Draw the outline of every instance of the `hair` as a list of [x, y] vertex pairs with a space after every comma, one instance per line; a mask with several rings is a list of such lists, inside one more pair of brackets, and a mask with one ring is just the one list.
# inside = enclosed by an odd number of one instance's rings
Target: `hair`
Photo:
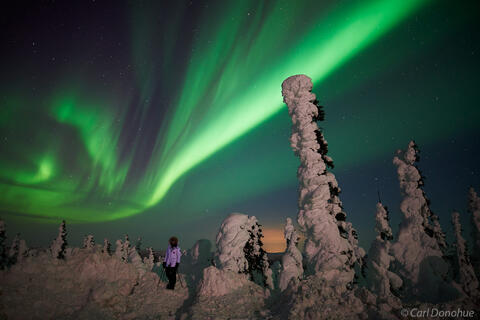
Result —
[[169, 242], [172, 247], [176, 247], [178, 244], [178, 238], [174, 236], [172, 236], [169, 240]]

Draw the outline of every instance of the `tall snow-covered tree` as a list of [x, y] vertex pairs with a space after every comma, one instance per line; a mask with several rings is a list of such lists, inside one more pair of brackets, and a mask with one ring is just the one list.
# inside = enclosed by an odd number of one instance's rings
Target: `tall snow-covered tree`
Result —
[[473, 242], [472, 263], [477, 274], [477, 277], [480, 277], [480, 198], [475, 191], [472, 186], [469, 190], [469, 206], [468, 211], [471, 213], [472, 229], [471, 233], [473, 238]]
[[141, 237], [138, 237], [135, 244], [135, 249], [138, 251], [136, 252], [140, 252], [141, 251], [142, 239]]
[[5, 222], [2, 220], [0, 220], [0, 269], [2, 270], [6, 268], [8, 264], [8, 259], [6, 245], [6, 233]]
[[269, 267], [268, 258], [266, 252], [263, 248], [263, 244], [262, 240], [263, 236], [261, 226], [256, 220], [255, 223], [247, 231], [249, 234], [249, 238], [245, 245], [243, 249], [247, 263], [247, 267], [244, 272], [249, 274], [254, 282], [256, 282], [272, 288], [273, 286], [272, 280]]
[[108, 239], [106, 238], [104, 238], [104, 242], [103, 246], [102, 253], [109, 255], [111, 255], [111, 245]]
[[63, 220], [59, 228], [59, 232], [57, 237], [52, 243], [51, 248], [50, 246], [50, 251], [53, 257], [57, 259], [65, 259], [66, 248], [67, 244], [66, 235], [67, 237], [66, 225], [65, 220]]
[[130, 254], [131, 248], [129, 237], [127, 233], [125, 236], [125, 239], [123, 243], [123, 251], [126, 257], [127, 257], [126, 259], [127, 261]]
[[[403, 214], [403, 218], [398, 230], [398, 238], [391, 248], [395, 260], [395, 270], [404, 280], [412, 292], [419, 292], [427, 288], [419, 283], [427, 280], [430, 286], [433, 282], [438, 287], [448, 269], [448, 264], [443, 260], [445, 240], [437, 219], [430, 210], [428, 201], [422, 188], [423, 184], [423, 179], [420, 172], [415, 164], [418, 160], [418, 148], [412, 140], [405, 151], [398, 150], [393, 162], [396, 167], [399, 181], [403, 196], [400, 209]], [[431, 293], [430, 297], [439, 293]], [[420, 280], [420, 273], [424, 274]]]
[[94, 249], [95, 245], [95, 243], [93, 235], [86, 235], [83, 242], [83, 248], [88, 249]]
[[148, 271], [150, 271], [153, 269], [154, 265], [154, 255], [153, 250], [150, 246], [148, 249], [149, 255], [148, 257], [144, 257], [143, 262], [145, 265]]
[[17, 260], [20, 261], [27, 257], [28, 256], [28, 252], [29, 250], [25, 240], [23, 239], [21, 239], [19, 243], [19, 251]]
[[296, 75], [286, 79], [282, 85], [282, 94], [292, 120], [292, 134], [290, 140], [293, 151], [300, 159], [300, 165], [297, 172], [299, 182], [298, 221], [301, 230], [306, 234], [305, 251], [308, 273], [324, 274], [324, 278], [342, 282], [348, 286], [353, 282], [355, 264], [360, 262], [364, 254], [363, 249], [359, 248], [356, 242], [353, 227], [346, 222], [346, 216], [339, 198], [340, 189], [334, 175], [326, 169], [333, 166], [333, 160], [327, 155], [328, 149], [328, 144], [316, 122], [324, 120], [324, 112], [312, 92], [312, 83], [310, 78], [304, 75]]
[[14, 238], [8, 252], [9, 265], [15, 264], [17, 261], [18, 255], [19, 255], [20, 235], [17, 233]]
[[125, 251], [125, 246], [121, 239], [117, 239], [116, 242], [115, 256], [123, 262], [127, 262], [128, 255], [127, 254]]
[[282, 257], [282, 261], [280, 274], [279, 281], [279, 288], [282, 292], [287, 288], [290, 282], [293, 282], [293, 285], [296, 285], [301, 280], [303, 276], [303, 272], [302, 255], [300, 251], [297, 247], [298, 242], [299, 238], [296, 232], [291, 219], [287, 217], [284, 232], [285, 239], [287, 244], [286, 250]]
[[462, 236], [462, 230], [460, 220], [460, 216], [458, 212], [452, 212], [452, 222], [455, 235], [455, 241], [454, 246], [456, 250], [455, 263], [455, 271], [456, 281], [461, 285], [462, 289], [466, 294], [470, 296], [474, 296], [478, 295], [479, 285], [478, 280], [475, 274], [474, 269], [470, 261], [467, 250], [466, 246], [466, 242]]
[[402, 282], [401, 278], [390, 270], [391, 262], [395, 259], [389, 253], [393, 236], [392, 230], [389, 223], [389, 217], [387, 208], [383, 206], [381, 202], [379, 202], [376, 207], [375, 222], [375, 230], [377, 235], [372, 244], [368, 255], [367, 282], [369, 289], [377, 295], [381, 301], [389, 300], [398, 301], [398, 299], [393, 298], [393, 292], [397, 291], [402, 286]]

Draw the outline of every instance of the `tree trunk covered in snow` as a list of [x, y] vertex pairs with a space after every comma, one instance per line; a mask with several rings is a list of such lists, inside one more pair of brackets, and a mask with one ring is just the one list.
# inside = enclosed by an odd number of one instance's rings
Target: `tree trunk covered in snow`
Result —
[[466, 294], [470, 296], [474, 296], [478, 294], [478, 280], [475, 274], [473, 267], [471, 263], [467, 252], [466, 243], [462, 236], [462, 232], [460, 220], [458, 211], [452, 214], [452, 221], [455, 237], [455, 243], [454, 245], [456, 250], [455, 265], [456, 281], [461, 285], [463, 290]]
[[333, 167], [333, 160], [327, 155], [328, 149], [328, 144], [316, 122], [324, 120], [324, 112], [311, 92], [312, 86], [311, 79], [304, 75], [296, 75], [286, 79], [282, 85], [282, 94], [287, 105], [293, 123], [290, 141], [293, 151], [300, 159], [300, 165], [297, 172], [299, 183], [299, 203], [298, 222], [302, 231], [306, 234], [305, 251], [308, 273], [322, 273], [327, 280], [335, 278], [338, 283], [352, 283], [354, 276], [354, 265], [363, 258], [364, 251], [357, 246], [356, 233], [350, 224], [346, 222], [346, 215], [342, 208], [342, 204], [338, 196], [340, 192], [335, 176], [327, 171], [327, 167]]

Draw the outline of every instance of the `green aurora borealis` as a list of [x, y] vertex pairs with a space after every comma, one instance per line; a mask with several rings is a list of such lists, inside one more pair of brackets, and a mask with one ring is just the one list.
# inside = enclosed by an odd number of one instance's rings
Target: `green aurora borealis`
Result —
[[[253, 4], [246, 1], [232, 1], [220, 19], [212, 20], [209, 16], [202, 17], [203, 30], [192, 45], [192, 52], [178, 97], [174, 97], [168, 103], [171, 109], [167, 118], [159, 122], [162, 128], [151, 152], [151, 157], [140, 177], [128, 178], [136, 153], [135, 147], [121, 155], [119, 146], [122, 127], [117, 123], [128, 121], [124, 108], [108, 108], [110, 102], [90, 97], [85, 90], [69, 87], [57, 89], [61, 93], [46, 101], [44, 112], [48, 112], [49, 120], [68, 127], [79, 136], [75, 149], [82, 150], [84, 170], [68, 174], [70, 164], [64, 157], [62, 146], [50, 140], [37, 150], [26, 151], [27, 145], [13, 151], [21, 156], [22, 163], [15, 157], [1, 158], [3, 182], [1, 205], [3, 210], [83, 222], [92, 222], [116, 219], [139, 213], [161, 201], [175, 182], [194, 167], [243, 135], [261, 124], [283, 108], [279, 87], [283, 79], [292, 74], [306, 73], [317, 83], [420, 7], [425, 1], [371, 1], [339, 8], [330, 8], [316, 20], [306, 20], [302, 30], [288, 26], [304, 18], [308, 5], [285, 1], [269, 8], [262, 2], [258, 3], [255, 16], [245, 13]], [[3, 127], [16, 126], [18, 104], [32, 102], [12, 100], [2, 112]], [[154, 84], [148, 73], [138, 69], [138, 85], [147, 99]], [[132, 44], [141, 46], [141, 40], [133, 39]], [[134, 184], [126, 185], [126, 179], [134, 179]], [[142, 52], [142, 48], [133, 48], [133, 52]], [[151, 107], [147, 103], [138, 108]]]
[[[158, 231], [175, 233], [188, 240], [213, 234], [225, 215], [235, 210], [257, 215], [266, 228], [278, 230], [286, 216], [296, 217], [296, 170], [298, 163], [288, 144], [291, 122], [281, 96], [281, 82], [290, 75], [304, 73], [314, 79], [314, 90], [328, 114], [323, 124], [347, 213], [362, 235], [370, 231], [373, 222], [362, 217], [373, 215], [378, 185], [394, 212], [400, 194], [391, 160], [393, 152], [414, 138], [422, 148], [423, 172], [428, 176], [426, 187], [441, 217], [447, 215], [453, 204], [462, 207], [462, 188], [479, 183], [478, 171], [471, 165], [478, 162], [476, 143], [480, 110], [476, 107], [477, 32], [468, 32], [479, 25], [475, 2], [459, 6], [447, 1], [411, 0], [321, 1], [203, 1], [121, 2], [115, 8], [104, 2], [71, 5], [67, 3], [37, 4], [27, 9], [21, 4], [5, 12], [2, 38], [5, 45], [0, 85], [0, 211], [4, 218], [19, 231], [36, 233], [38, 223], [54, 223], [65, 218], [76, 236], [93, 229], [113, 237], [131, 228], [151, 239]], [[455, 196], [448, 200], [453, 189], [442, 188], [442, 176], [450, 163], [464, 173], [448, 176], [455, 181]], [[460, 151], [464, 154], [455, 157], [448, 152]]]

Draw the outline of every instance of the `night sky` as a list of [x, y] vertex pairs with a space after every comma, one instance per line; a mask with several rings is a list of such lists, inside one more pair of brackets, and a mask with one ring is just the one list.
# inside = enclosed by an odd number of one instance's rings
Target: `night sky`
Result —
[[327, 139], [348, 220], [358, 229], [361, 245], [367, 249], [374, 236], [374, 213], [379, 191], [383, 203], [389, 207], [394, 230], [399, 223], [401, 194], [392, 160], [395, 151], [414, 139], [421, 150], [419, 166], [425, 177], [425, 191], [446, 232], [450, 232], [450, 213], [455, 209], [461, 212], [465, 230], [469, 230], [466, 208], [468, 186], [480, 189], [480, 109], [478, 104], [480, 61], [480, 9], [477, 1], [372, 0], [356, 1], [66, 1], [2, 2], [0, 10], [1, 69], [0, 78], [0, 214], [7, 224], [7, 236], [20, 232], [30, 246], [46, 246], [56, 236], [59, 221], [66, 219], [70, 244], [79, 246], [85, 234], [93, 233], [98, 243], [107, 237], [113, 242], [127, 233], [133, 239], [141, 235], [145, 245], [163, 248], [170, 235], [177, 235], [184, 249], [203, 237], [213, 241], [222, 221], [231, 211], [255, 215], [264, 226], [269, 251], [278, 251], [285, 217], [297, 218], [297, 187], [296, 172], [299, 162], [289, 146], [291, 122], [281, 96], [281, 83], [287, 76], [303, 73], [313, 78], [315, 94], [325, 108], [327, 120], [320, 124]]

